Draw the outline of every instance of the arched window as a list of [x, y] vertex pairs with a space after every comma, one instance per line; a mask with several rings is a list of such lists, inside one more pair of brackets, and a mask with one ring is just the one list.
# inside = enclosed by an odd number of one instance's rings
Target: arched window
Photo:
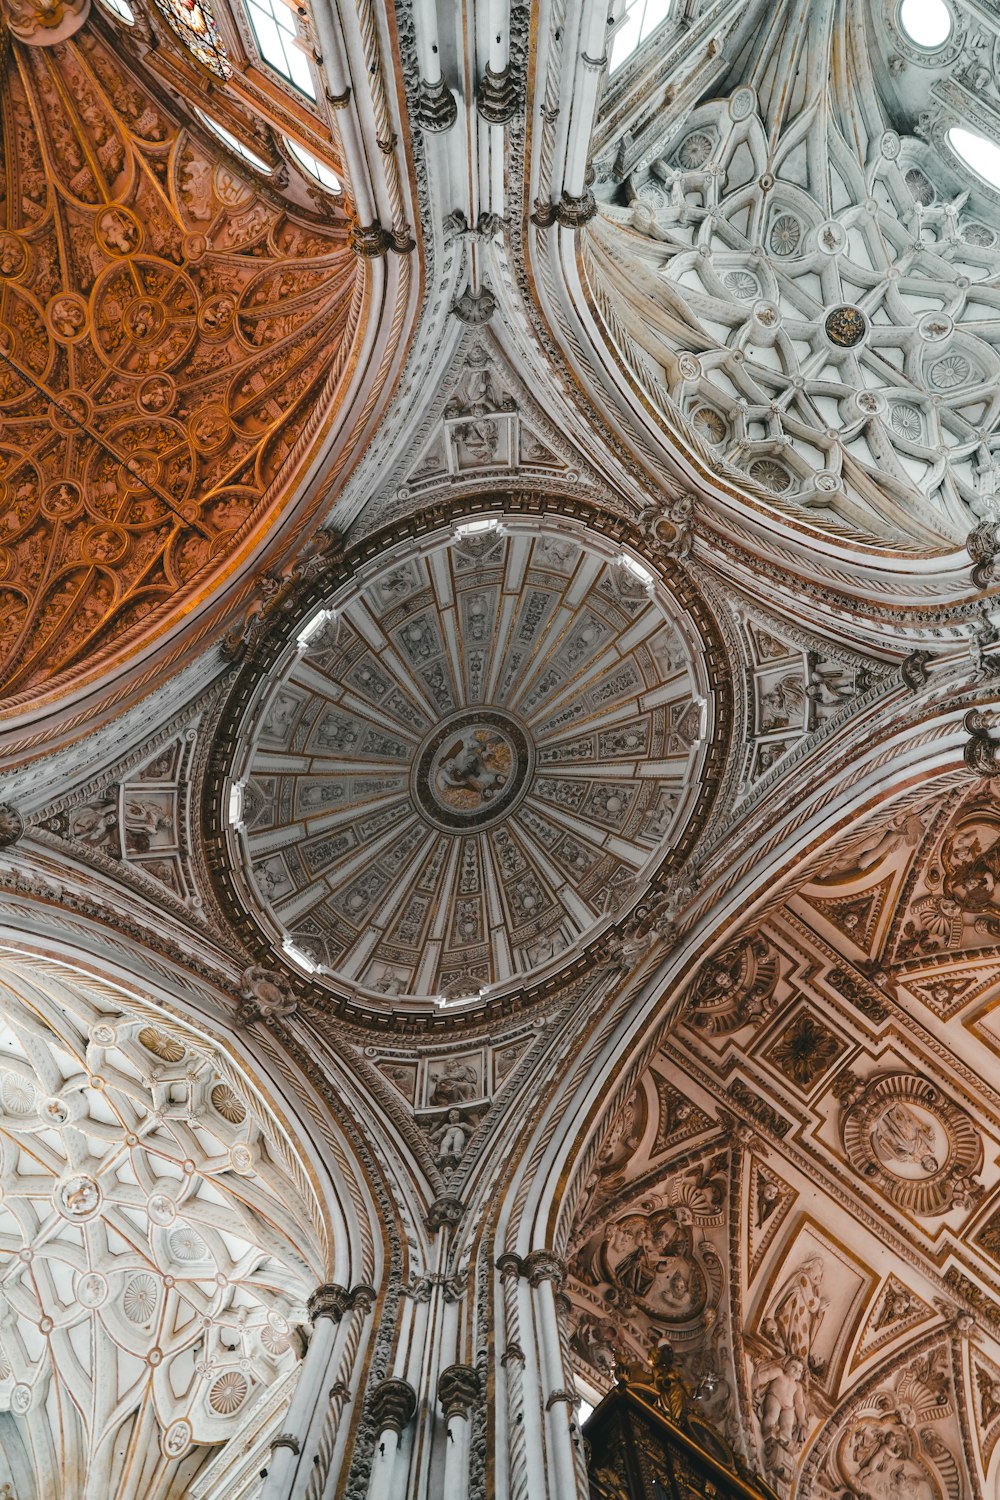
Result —
[[622, 67], [660, 24], [667, 19], [672, 0], [627, 0], [613, 24], [609, 49], [609, 72], [613, 74]]
[[267, 64], [311, 99], [316, 99], [316, 88], [308, 60], [298, 40], [293, 12], [280, 0], [246, 0], [246, 13], [262, 58]]
[[289, 137], [284, 138], [290, 153], [305, 173], [330, 193], [338, 194], [342, 192], [342, 184], [338, 176], [330, 167]]
[[207, 0], [157, 0], [157, 4], [171, 26], [197, 60], [222, 79], [230, 78], [233, 70], [213, 14]]
[[248, 148], [237, 137], [204, 111], [196, 108], [195, 112], [203, 123], [230, 149], [260, 173], [267, 175], [271, 173], [272, 167]]
[[101, 0], [104, 8], [125, 24], [130, 26], [135, 24], [135, 15], [127, 0]]

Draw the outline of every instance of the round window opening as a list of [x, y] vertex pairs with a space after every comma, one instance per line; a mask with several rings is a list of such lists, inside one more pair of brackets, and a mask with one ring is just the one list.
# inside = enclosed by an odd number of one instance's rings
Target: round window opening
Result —
[[944, 45], [952, 34], [953, 18], [950, 10], [943, 0], [902, 0], [899, 11], [899, 22], [906, 37], [918, 46], [928, 50], [934, 50]]

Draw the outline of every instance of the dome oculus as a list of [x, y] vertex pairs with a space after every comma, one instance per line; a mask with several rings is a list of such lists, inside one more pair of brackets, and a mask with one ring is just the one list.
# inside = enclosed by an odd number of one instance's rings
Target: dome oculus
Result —
[[602, 925], [634, 904], [684, 829], [696, 803], [713, 715], [697, 632], [673, 594], [653, 575], [629, 566], [616, 546], [576, 524], [524, 517], [482, 531], [453, 533], [385, 555], [323, 601], [320, 624], [291, 642], [252, 698], [233, 741], [242, 747], [222, 792], [229, 862], [246, 905], [274, 948], [303, 954], [318, 977], [377, 996], [464, 997], [569, 956]]
[[902, 0], [899, 11], [899, 22], [906, 37], [918, 46], [930, 50], [943, 46], [951, 35], [953, 24], [951, 12], [943, 0]]

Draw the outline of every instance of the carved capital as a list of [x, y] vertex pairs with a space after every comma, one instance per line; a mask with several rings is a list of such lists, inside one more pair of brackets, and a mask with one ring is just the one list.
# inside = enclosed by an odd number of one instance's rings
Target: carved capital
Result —
[[337, 1284], [325, 1284], [316, 1288], [310, 1296], [307, 1304], [310, 1320], [314, 1324], [321, 1318], [327, 1317], [337, 1323], [353, 1305], [352, 1295], [347, 1288]]
[[358, 224], [354, 225], [350, 234], [351, 247], [356, 253], [364, 258], [374, 259], [386, 255], [393, 246], [393, 236], [381, 223], [377, 218], [365, 226]]
[[992, 777], [1000, 775], [1000, 740], [992, 738], [993, 721], [991, 716], [979, 710], [972, 710], [965, 715], [964, 724], [970, 736], [964, 750], [964, 758], [967, 766], [978, 775]]
[[536, 1289], [545, 1280], [553, 1281], [557, 1290], [562, 1286], [567, 1274], [566, 1262], [548, 1250], [538, 1250], [527, 1254], [522, 1263], [522, 1274], [527, 1277], [531, 1286]]
[[406, 1380], [391, 1378], [377, 1383], [370, 1392], [369, 1404], [378, 1432], [393, 1431], [399, 1436], [412, 1418], [416, 1409], [416, 1392]]
[[359, 1284], [351, 1289], [351, 1304], [354, 1309], [360, 1312], [363, 1316], [367, 1316], [374, 1306], [377, 1299], [377, 1293], [375, 1288], [367, 1284]]
[[414, 113], [418, 124], [427, 131], [437, 133], [449, 130], [457, 119], [457, 103], [453, 94], [442, 78], [435, 83], [429, 83], [421, 79], [419, 85]]
[[503, 125], [509, 122], [518, 111], [518, 92], [511, 68], [509, 64], [498, 73], [488, 66], [480, 83], [477, 96], [477, 104], [480, 115], [491, 124]]
[[438, 1383], [438, 1398], [447, 1421], [456, 1416], [465, 1418], [479, 1397], [481, 1385], [479, 1374], [474, 1367], [455, 1363], [442, 1371]]
[[525, 1273], [525, 1263], [519, 1256], [515, 1256], [508, 1250], [504, 1255], [496, 1257], [496, 1267], [501, 1275], [501, 1280], [507, 1280], [512, 1277], [523, 1277]]
[[426, 1221], [429, 1231], [433, 1233], [445, 1227], [453, 1227], [459, 1223], [465, 1211], [465, 1205], [456, 1197], [444, 1195], [435, 1199], [429, 1208]]
[[564, 192], [556, 210], [556, 219], [563, 226], [574, 229], [580, 228], [597, 215], [598, 210], [596, 200], [588, 187], [583, 194], [576, 196]]

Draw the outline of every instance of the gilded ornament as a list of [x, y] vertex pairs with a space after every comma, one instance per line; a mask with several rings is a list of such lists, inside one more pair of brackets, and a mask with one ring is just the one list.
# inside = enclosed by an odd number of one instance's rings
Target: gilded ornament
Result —
[[834, 309], [827, 314], [824, 325], [827, 336], [834, 345], [844, 348], [854, 348], [863, 341], [867, 331], [867, 320], [863, 312], [857, 307], [845, 305]]

